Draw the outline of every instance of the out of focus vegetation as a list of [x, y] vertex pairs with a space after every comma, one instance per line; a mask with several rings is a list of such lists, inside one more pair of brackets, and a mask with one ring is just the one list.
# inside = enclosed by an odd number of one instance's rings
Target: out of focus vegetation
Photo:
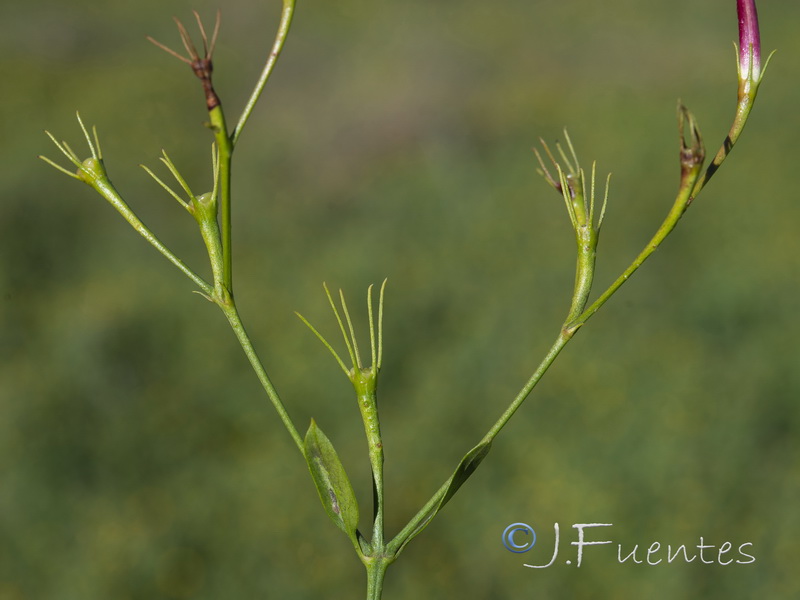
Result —
[[[649, 237], [671, 203], [678, 176], [675, 104], [679, 96], [696, 114], [711, 152], [727, 130], [735, 99], [736, 10], [732, 0], [644, 2], [640, 0], [370, 1], [302, 2], [285, 53], [237, 152], [234, 244], [236, 296], [264, 361], [301, 429], [314, 417], [336, 444], [366, 506], [369, 496], [365, 441], [349, 385], [324, 349], [293, 315], [295, 309], [335, 336], [320, 283], [344, 288], [355, 305], [369, 284], [389, 277], [381, 403], [387, 461], [388, 529], [395, 533], [450, 473], [460, 455], [483, 434], [539, 361], [565, 315], [573, 276], [573, 243], [562, 201], [537, 176], [530, 148], [540, 136], [554, 141], [566, 123], [583, 161], [615, 174], [599, 254], [598, 289], [618, 274]], [[0, 246], [0, 600], [356, 598], [363, 594], [362, 570], [344, 537], [328, 523], [301, 458], [270, 407], [220, 314], [88, 188], [53, 171], [34, 157], [57, 154], [42, 129], [83, 148], [74, 112], [97, 124], [112, 178], [147, 223], [196, 269], [204, 268], [203, 248], [192, 219], [139, 170], [165, 148], [196, 189], [211, 188], [202, 94], [189, 69], [145, 41], [146, 34], [177, 48], [172, 14], [189, 23], [195, 8], [210, 22], [217, 5], [207, 0], [120, 2], [34, 0], [7, 4], [0, 25], [2, 101]], [[764, 50], [779, 49], [740, 145], [667, 243], [576, 338], [500, 438], [483, 467], [388, 574], [385, 598], [649, 598], [799, 598], [800, 518], [798, 316], [800, 181], [797, 158], [800, 3], [760, 5]], [[224, 4], [214, 81], [231, 118], [237, 114], [271, 45], [280, 3], [231, 0]], [[634, 545], [753, 543], [754, 564], [617, 564], [615, 547], [588, 548], [581, 569], [566, 565], [576, 523], [614, 523], [592, 539], [612, 539], [629, 552]], [[502, 530], [516, 520], [533, 524], [542, 542], [529, 554], [513, 555], [499, 543]], [[554, 521], [562, 526], [562, 556], [550, 569], [525, 569], [550, 559]]]

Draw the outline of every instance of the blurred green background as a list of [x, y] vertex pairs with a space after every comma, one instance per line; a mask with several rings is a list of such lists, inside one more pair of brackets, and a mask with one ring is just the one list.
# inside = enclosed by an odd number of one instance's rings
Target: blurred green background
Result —
[[[553, 142], [567, 124], [582, 161], [615, 174], [599, 252], [598, 293], [639, 251], [668, 209], [677, 185], [675, 102], [680, 96], [698, 118], [711, 154], [727, 131], [735, 100], [736, 5], [732, 0], [398, 1], [301, 2], [287, 48], [237, 151], [235, 174], [235, 282], [240, 308], [265, 363], [301, 430], [313, 416], [336, 444], [366, 509], [370, 491], [363, 433], [349, 384], [323, 348], [292, 313], [295, 309], [336, 338], [320, 283], [345, 288], [363, 331], [365, 287], [388, 276], [385, 361], [380, 390], [386, 453], [389, 533], [395, 533], [451, 472], [461, 454], [483, 436], [551, 343], [566, 312], [573, 276], [574, 244], [561, 200], [537, 177], [531, 148], [540, 136]], [[363, 570], [347, 541], [327, 520], [301, 458], [270, 407], [221, 315], [92, 191], [37, 161], [36, 154], [58, 157], [42, 129], [84, 149], [74, 111], [98, 126], [111, 177], [144, 221], [189, 263], [205, 274], [203, 247], [192, 220], [141, 171], [164, 147], [197, 191], [212, 187], [208, 173], [209, 136], [198, 83], [186, 67], [144, 41], [147, 34], [177, 49], [173, 14], [189, 24], [196, 8], [209, 24], [218, 5], [207, 0], [117, 2], [14, 0], [4, 3], [0, 30], [2, 98], [0, 237], [0, 600], [362, 598]], [[797, 157], [800, 3], [761, 3], [764, 50], [779, 48], [740, 146], [665, 245], [574, 340], [496, 443], [488, 459], [439, 517], [388, 572], [385, 599], [438, 598], [797, 598], [800, 522], [798, 315], [800, 180]], [[230, 0], [224, 6], [214, 81], [233, 121], [272, 43], [280, 3]], [[701, 564], [618, 564], [615, 545], [642, 553], [652, 543], [697, 545], [752, 542], [753, 565]], [[512, 555], [499, 542], [504, 527], [518, 520], [533, 525], [541, 542], [528, 554]], [[613, 528], [588, 534], [616, 544], [586, 549], [581, 569], [574, 566], [574, 523], [613, 523]], [[550, 560], [555, 522], [562, 528], [562, 554], [549, 570], [524, 568]]]

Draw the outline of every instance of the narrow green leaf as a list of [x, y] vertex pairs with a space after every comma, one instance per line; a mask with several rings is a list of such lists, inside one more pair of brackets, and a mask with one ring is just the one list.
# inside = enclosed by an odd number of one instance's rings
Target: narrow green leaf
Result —
[[462, 459], [450, 480], [448, 488], [442, 500], [439, 504], [439, 511], [447, 503], [463, 484], [470, 477], [487, 455], [491, 447], [491, 442], [484, 442], [470, 450]]
[[400, 553], [407, 543], [421, 532], [433, 519], [436, 515], [474, 472], [487, 455], [491, 447], [491, 440], [479, 444], [470, 450], [462, 459], [452, 475], [445, 484], [446, 487], [440, 501], [434, 504], [419, 520], [415, 527], [408, 532], [401, 538], [402, 533], [390, 543], [390, 547], [396, 548], [395, 555]]
[[324, 508], [330, 518], [341, 530], [345, 532], [358, 549], [357, 529], [359, 518], [359, 508], [353, 489], [342, 464], [331, 442], [312, 419], [304, 440], [304, 450], [309, 469]]

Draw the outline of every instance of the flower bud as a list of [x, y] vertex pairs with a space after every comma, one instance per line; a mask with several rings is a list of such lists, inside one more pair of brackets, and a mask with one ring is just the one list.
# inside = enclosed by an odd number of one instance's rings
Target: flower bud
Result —
[[739, 77], [742, 82], [747, 81], [758, 82], [761, 77], [761, 58], [760, 35], [755, 0], [737, 0], [737, 8], [739, 27]]

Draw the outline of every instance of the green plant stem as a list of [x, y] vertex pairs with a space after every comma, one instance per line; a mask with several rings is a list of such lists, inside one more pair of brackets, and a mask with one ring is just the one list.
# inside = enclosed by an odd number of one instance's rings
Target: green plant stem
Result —
[[253, 110], [271, 74], [283, 48], [291, 25], [295, 7], [296, 0], [283, 0], [283, 6], [277, 34], [268, 59], [257, 83], [249, 98], [231, 137], [231, 144], [235, 146], [243, 129]]
[[274, 44], [264, 68], [232, 134], [229, 135], [221, 105], [217, 105], [209, 111], [211, 128], [214, 132], [219, 154], [219, 194], [220, 226], [223, 255], [223, 284], [231, 294], [233, 293], [232, 272], [232, 233], [231, 210], [231, 176], [232, 154], [239, 137], [273, 70], [288, 35], [294, 12], [295, 0], [284, 0], [280, 23]]
[[367, 600], [381, 600], [383, 584], [387, 568], [394, 560], [383, 556], [367, 558], [364, 563], [367, 571]]
[[209, 111], [210, 125], [214, 133], [218, 154], [217, 166], [218, 170], [217, 176], [218, 182], [220, 228], [222, 251], [222, 283], [227, 289], [229, 293], [233, 294], [232, 275], [232, 235], [231, 212], [231, 167], [233, 148], [233, 144], [228, 133], [223, 109], [221, 103]]
[[[507, 423], [522, 404], [545, 373], [553, 363], [560, 352], [572, 337], [573, 333], [563, 328], [556, 340], [536, 370], [512, 402], [482, 439], [480, 443], [491, 442]], [[449, 479], [441, 486], [427, 502], [389, 544], [388, 549], [397, 553], [405, 544], [407, 538], [415, 532], [429, 515], [434, 506], [439, 503], [447, 492], [449, 487]]]
[[516, 411], [522, 404], [549, 368], [553, 363], [560, 352], [571, 339], [575, 330], [569, 330], [564, 326], [553, 344], [537, 368], [511, 403], [483, 438], [481, 442], [491, 442], [507, 423]]
[[88, 183], [115, 208], [132, 227], [165, 257], [197, 285], [207, 297], [213, 294], [214, 288], [202, 278], [193, 271], [161, 242], [155, 234], [141, 221], [108, 180], [91, 179]]
[[[672, 208], [652, 239], [627, 269], [588, 309], [584, 310], [591, 287], [595, 267], [596, 231], [582, 231], [581, 226], [576, 230], [578, 245], [578, 258], [576, 272], [576, 283], [568, 316], [552, 346], [529, 379], [499, 418], [478, 444], [491, 443], [527, 398], [578, 329], [603, 305], [658, 247], [674, 228], [688, 206], [694, 186], [699, 178], [702, 162], [696, 162], [686, 166], [679, 191]], [[430, 514], [434, 507], [442, 501], [450, 486], [448, 479], [390, 543], [387, 547], [397, 553], [401, 550], [409, 537], [417, 534], [420, 527], [425, 525], [425, 520], [432, 518]]]
[[439, 504], [448, 490], [450, 481], [447, 479], [426, 503], [409, 521], [403, 528], [387, 545], [387, 551], [396, 557], [400, 553], [407, 543], [409, 537], [416, 535], [425, 519], [430, 519], [430, 513], [438, 503]]
[[653, 237], [632, 263], [606, 291], [580, 315], [573, 317], [575, 309], [586, 303], [594, 272], [594, 247], [581, 245], [579, 235], [579, 253], [576, 283], [570, 314], [554, 344], [536, 370], [500, 418], [482, 440], [490, 442], [505, 425], [514, 413], [524, 401], [564, 347], [579, 328], [587, 322], [630, 277], [659, 246], [675, 227], [687, 208], [700, 173], [702, 164], [694, 164], [683, 179], [677, 196], [670, 211]]
[[372, 547], [380, 549], [384, 544], [384, 491], [383, 476], [384, 454], [378, 415], [376, 389], [377, 378], [370, 367], [365, 374], [356, 370], [353, 381], [357, 394], [357, 401], [364, 425], [368, 446], [368, 450], [373, 482], [373, 495], [374, 509], [373, 532], [371, 542]]
[[216, 302], [225, 315], [261, 384], [287, 430], [302, 454], [304, 454], [304, 448], [303, 441], [265, 370], [245, 330], [232, 296], [226, 294], [224, 298], [214, 298]]
[[675, 201], [669, 213], [655, 234], [650, 241], [631, 264], [611, 285], [608, 289], [577, 318], [565, 324], [565, 328], [574, 332], [588, 321], [599, 309], [630, 277], [660, 245], [664, 240], [674, 229], [680, 219], [687, 209], [694, 196], [693, 192], [699, 179], [701, 165], [697, 165], [683, 182]]
[[689, 204], [694, 199], [713, 176], [730, 153], [742, 132], [754, 103], [757, 91], [757, 86], [753, 86], [752, 82], [746, 81], [740, 84], [739, 99], [733, 123], [726, 138], [706, 170], [703, 177], [696, 181]]

